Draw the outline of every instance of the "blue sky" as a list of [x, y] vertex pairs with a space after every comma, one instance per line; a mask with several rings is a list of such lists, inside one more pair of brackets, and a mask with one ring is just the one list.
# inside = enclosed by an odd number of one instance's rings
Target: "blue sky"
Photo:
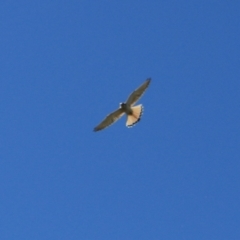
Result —
[[[183, 1], [45, 1], [6, 1], [1, 2], [0, 75], [0, 123], [1, 129], [0, 150], [0, 231], [1, 239], [12, 240], [110, 239], [166, 239], [170, 240], [203, 239], [240, 239], [240, 149], [240, 67], [240, 38], [239, 1]], [[151, 85], [141, 100], [145, 110], [141, 121], [132, 129], [125, 128], [125, 117], [104, 131], [94, 133], [93, 129], [107, 114], [114, 110], [148, 77], [152, 78]]]

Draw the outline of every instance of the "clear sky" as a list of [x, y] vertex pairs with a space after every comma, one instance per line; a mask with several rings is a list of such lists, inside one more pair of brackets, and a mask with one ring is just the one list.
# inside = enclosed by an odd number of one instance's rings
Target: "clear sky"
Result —
[[[0, 149], [0, 235], [2, 240], [99, 240], [136, 239], [199, 240], [203, 239], [240, 240], [240, 4], [239, 0], [165, 1], [161, 0], [149, 1], [72, 0], [10, 1], [2, 0], [0, 10]], [[153, 78], [151, 84], [139, 103], [143, 104], [145, 109], [142, 119], [133, 129], [125, 128], [126, 118], [124, 117], [107, 129], [96, 133], [92, 130], [107, 114], [118, 108], [120, 102], [124, 102], [132, 91], [144, 82], [147, 77]]]

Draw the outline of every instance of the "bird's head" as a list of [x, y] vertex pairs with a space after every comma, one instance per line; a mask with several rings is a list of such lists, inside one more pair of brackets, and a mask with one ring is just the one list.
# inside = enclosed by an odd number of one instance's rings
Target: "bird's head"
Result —
[[120, 103], [120, 107], [119, 105], [120, 108], [125, 108], [123, 107], [127, 104], [123, 103]]

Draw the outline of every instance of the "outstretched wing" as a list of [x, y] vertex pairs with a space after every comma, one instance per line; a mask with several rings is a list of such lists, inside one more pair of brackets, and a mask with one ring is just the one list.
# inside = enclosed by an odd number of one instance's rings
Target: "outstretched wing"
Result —
[[115, 122], [122, 116], [124, 115], [124, 111], [121, 109], [119, 109], [115, 111], [108, 115], [99, 125], [94, 128], [94, 131], [98, 131], [103, 129], [109, 126]]
[[127, 104], [131, 106], [132, 105], [133, 105], [138, 101], [145, 91], [149, 85], [151, 80], [151, 78], [148, 78], [143, 84], [130, 95], [127, 101]]

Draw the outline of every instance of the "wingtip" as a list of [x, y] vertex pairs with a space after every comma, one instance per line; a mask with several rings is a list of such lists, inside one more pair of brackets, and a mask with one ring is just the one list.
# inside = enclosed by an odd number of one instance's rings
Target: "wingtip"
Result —
[[92, 130], [95, 132], [97, 132], [103, 129], [101, 128], [96, 127]]

